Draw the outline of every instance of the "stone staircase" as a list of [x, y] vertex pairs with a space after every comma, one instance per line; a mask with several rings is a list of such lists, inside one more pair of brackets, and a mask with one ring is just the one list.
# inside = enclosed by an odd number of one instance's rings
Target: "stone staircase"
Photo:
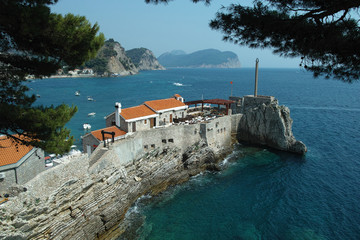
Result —
[[109, 149], [104, 147], [102, 148], [101, 148], [90, 156], [89, 167], [93, 166]]

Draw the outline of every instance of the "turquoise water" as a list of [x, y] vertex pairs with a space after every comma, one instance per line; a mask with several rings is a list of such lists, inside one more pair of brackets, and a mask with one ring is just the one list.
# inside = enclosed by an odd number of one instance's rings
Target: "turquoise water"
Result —
[[[129, 217], [133, 218], [133, 227], [121, 238], [156, 239], [360, 239], [360, 147], [360, 117], [359, 84], [347, 84], [331, 80], [313, 79], [311, 74], [295, 69], [260, 69], [258, 94], [275, 96], [280, 103], [290, 107], [294, 134], [296, 138], [307, 144], [308, 152], [304, 157], [265, 149], [236, 146], [235, 150], [223, 163], [224, 170], [218, 173], [206, 173], [192, 178], [189, 182], [172, 188], [156, 197], [146, 197], [136, 203], [129, 213]], [[138, 75], [120, 78], [62, 79], [51, 79], [37, 80], [29, 85], [34, 93], [40, 93], [39, 104], [58, 104], [63, 102], [78, 105], [79, 111], [68, 125], [77, 140], [83, 134], [82, 123], [89, 122], [94, 129], [105, 127], [104, 117], [113, 111], [115, 101], [120, 101], [124, 108], [140, 104], [146, 100], [165, 98], [179, 92], [187, 101], [205, 98], [227, 98], [231, 90], [230, 81], [233, 81], [233, 95], [240, 96], [253, 93], [253, 85], [254, 73], [252, 69], [171, 69], [173, 70], [144, 72]], [[73, 95], [76, 90], [82, 91], [80, 98]], [[96, 101], [88, 102], [85, 96], [92, 96]], [[86, 116], [91, 112], [96, 112], [96, 116], [92, 118]], [[173, 84], [181, 82], [182, 86], [177, 86]]]

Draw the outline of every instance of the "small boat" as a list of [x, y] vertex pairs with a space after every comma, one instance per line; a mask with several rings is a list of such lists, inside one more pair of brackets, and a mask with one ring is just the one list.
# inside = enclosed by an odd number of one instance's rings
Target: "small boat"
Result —
[[80, 96], [80, 91], [76, 91], [75, 94], [75, 96]]
[[87, 130], [91, 129], [91, 125], [87, 123], [83, 124], [84, 131], [85, 130]]
[[90, 96], [88, 96], [87, 99], [89, 101], [94, 101], [94, 99]]
[[97, 114], [94, 112], [92, 112], [87, 115], [89, 116], [95, 116]]
[[38, 98], [42, 97], [38, 94], [36, 94], [36, 97]]

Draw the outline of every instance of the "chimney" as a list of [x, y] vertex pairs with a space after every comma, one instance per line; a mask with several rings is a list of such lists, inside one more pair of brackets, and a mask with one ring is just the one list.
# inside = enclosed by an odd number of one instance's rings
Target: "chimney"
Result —
[[115, 122], [116, 126], [120, 128], [120, 119], [121, 107], [121, 103], [116, 102], [115, 105]]

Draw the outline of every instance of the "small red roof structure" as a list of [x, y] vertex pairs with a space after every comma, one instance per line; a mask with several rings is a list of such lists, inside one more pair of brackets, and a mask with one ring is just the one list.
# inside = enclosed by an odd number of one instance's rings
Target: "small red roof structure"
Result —
[[148, 107], [144, 105], [140, 105], [138, 106], [132, 107], [124, 109], [122, 109], [120, 115], [126, 120], [128, 120], [142, 117], [149, 116], [156, 114], [155, 112]]
[[[114, 132], [115, 134], [114, 136], [115, 138], [126, 134], [126, 132], [121, 130], [117, 127], [116, 126], [112, 126], [110, 127], [109, 127], [97, 130], [91, 132], [92, 135], [100, 141], [103, 141], [102, 136], [102, 135], [101, 131], [103, 130], [107, 132]], [[107, 134], [103, 137], [105, 137], [105, 139], [111, 139], [111, 136]]]
[[174, 98], [170, 98], [166, 99], [162, 99], [158, 100], [146, 101], [145, 104], [146, 105], [155, 111], [159, 111], [169, 109], [181, 107], [185, 107], [186, 105], [182, 102]]
[[12, 139], [6, 136], [1, 136], [0, 139], [0, 166], [3, 166], [16, 163], [20, 160], [35, 147], [32, 146], [27, 146], [23, 144], [19, 143], [17, 143]]

